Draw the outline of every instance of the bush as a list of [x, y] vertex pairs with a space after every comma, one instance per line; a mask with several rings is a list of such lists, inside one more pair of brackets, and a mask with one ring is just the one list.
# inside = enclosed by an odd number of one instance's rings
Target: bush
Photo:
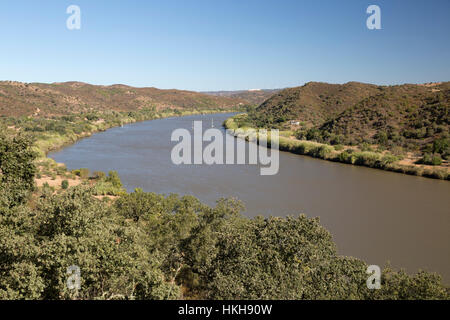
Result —
[[390, 154], [387, 154], [383, 156], [381, 160], [381, 165], [384, 167], [399, 160], [398, 157], [395, 156]]
[[381, 155], [377, 153], [371, 152], [366, 152], [358, 152], [353, 155], [356, 157], [355, 164], [362, 165], [370, 167], [376, 167], [378, 164], [381, 157]]
[[94, 187], [94, 194], [97, 195], [105, 195], [116, 196], [120, 196], [125, 194], [125, 190], [123, 188], [114, 186], [111, 182], [107, 182], [103, 180], [102, 180], [98, 182], [97, 182]]
[[67, 189], [69, 187], [69, 183], [68, 180], [63, 180], [61, 184], [62, 189]]
[[392, 154], [399, 157], [403, 157], [404, 153], [404, 151], [402, 147], [400, 146], [395, 146], [391, 148], [391, 150]]
[[342, 151], [344, 152], [341, 152], [338, 156], [339, 161], [344, 163], [348, 163], [349, 162], [350, 154], [346, 151]]
[[375, 138], [380, 145], [386, 145], [388, 141], [388, 134], [386, 132], [382, 131], [378, 133], [377, 133], [375, 137]]
[[79, 176], [83, 179], [85, 179], [89, 177], [89, 169], [85, 168], [81, 168], [79, 171]]
[[111, 183], [114, 187], [118, 188], [122, 188], [122, 183], [118, 174], [116, 171], [109, 171], [108, 176], [106, 179], [106, 181]]
[[442, 159], [440, 155], [438, 153], [437, 155], [433, 155], [432, 159], [431, 161], [432, 165], [441, 165], [442, 163]]
[[431, 154], [426, 153], [417, 163], [421, 164], [432, 165], [441, 165], [442, 163], [442, 159], [440, 155], [438, 154], [431, 155]]
[[322, 159], [326, 159], [332, 152], [333, 151], [333, 147], [326, 145], [321, 145], [312, 149], [308, 154], [313, 155], [311, 156], [317, 157]]
[[100, 171], [96, 171], [94, 172], [93, 173], [93, 178], [97, 180], [101, 180], [105, 179], [106, 175], [104, 172]]
[[361, 144], [360, 147], [361, 151], [365, 152], [366, 151], [372, 151], [372, 149], [370, 145], [367, 143], [365, 142]]
[[450, 139], [446, 138], [442, 138], [434, 141], [433, 146], [433, 152], [436, 153], [443, 154], [450, 153]]

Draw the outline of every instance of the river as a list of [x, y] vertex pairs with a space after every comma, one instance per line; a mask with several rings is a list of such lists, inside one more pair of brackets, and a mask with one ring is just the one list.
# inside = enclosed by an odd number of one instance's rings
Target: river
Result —
[[171, 160], [171, 151], [176, 143], [171, 141], [171, 133], [178, 128], [185, 128], [192, 131], [192, 120], [203, 120], [204, 129], [211, 127], [213, 119], [215, 127], [221, 127], [222, 122], [233, 114], [213, 114], [161, 119], [131, 124], [101, 132], [56, 152], [50, 153], [49, 157], [66, 164], [69, 169], [88, 168], [92, 171], [102, 171], [117, 170], [127, 191], [133, 191], [137, 186], [148, 192], [190, 194], [212, 206], [219, 197], [235, 197], [243, 201], [246, 208], [245, 215], [283, 216], [301, 213], [311, 217], [320, 217], [321, 224], [330, 231], [337, 245], [340, 254], [359, 258], [381, 267], [388, 261], [396, 268], [403, 268], [410, 272], [416, 272], [421, 269], [442, 274], [445, 283], [450, 283], [450, 182], [430, 179], [337, 163], [281, 152], [278, 174], [271, 176], [260, 176], [260, 165], [174, 165]]

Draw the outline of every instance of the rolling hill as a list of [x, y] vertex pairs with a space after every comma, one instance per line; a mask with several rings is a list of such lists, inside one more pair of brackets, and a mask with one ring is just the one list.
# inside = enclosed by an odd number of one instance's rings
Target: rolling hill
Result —
[[304, 139], [331, 144], [360, 145], [364, 143], [375, 145], [392, 150], [399, 147], [404, 150], [417, 152], [421, 154], [439, 154], [446, 160], [450, 153], [449, 145], [450, 141], [449, 129], [450, 119], [450, 82], [422, 84], [423, 85], [409, 84], [390, 86], [381, 86], [352, 82], [344, 84], [333, 84], [310, 82], [301, 87], [286, 89], [276, 94], [264, 102], [257, 108], [249, 112], [249, 121], [254, 125], [260, 127], [285, 128], [291, 128], [290, 119], [300, 123], [295, 134], [300, 139]]
[[247, 103], [246, 101], [238, 98], [208, 95], [196, 92], [177, 90], [163, 90], [155, 88], [138, 88], [122, 85], [103, 86], [77, 82], [54, 83], [50, 84], [38, 83], [25, 83], [9, 81], [1, 81], [0, 86], [0, 116], [17, 116], [32, 115], [42, 117], [63, 115], [96, 110], [100, 111], [105, 110], [128, 111], [154, 107], [158, 110], [166, 108], [179, 109], [183, 108], [198, 109], [227, 109]]
[[365, 142], [374, 144], [390, 142], [390, 144], [411, 145], [423, 145], [434, 142], [438, 137], [448, 135], [450, 120], [450, 82], [433, 86], [409, 85], [382, 87], [379, 93], [363, 100], [321, 125], [318, 130], [324, 141], [330, 142], [330, 136], [343, 136], [342, 143], [353, 144], [360, 142]]
[[318, 124], [335, 115], [365, 98], [375, 94], [379, 91], [378, 86], [374, 85], [355, 82], [350, 82], [342, 85], [314, 82], [309, 82], [303, 86], [285, 89], [275, 94], [259, 106], [256, 113], [261, 122], [260, 125], [271, 125], [284, 122], [288, 120], [299, 120], [311, 124]]
[[206, 94], [216, 96], [233, 98], [237, 99], [244, 100], [249, 104], [254, 105], [258, 105], [265, 101], [273, 95], [282, 90], [283, 89], [255, 89], [253, 90], [249, 90], [227, 91], [215, 91], [201, 92]]

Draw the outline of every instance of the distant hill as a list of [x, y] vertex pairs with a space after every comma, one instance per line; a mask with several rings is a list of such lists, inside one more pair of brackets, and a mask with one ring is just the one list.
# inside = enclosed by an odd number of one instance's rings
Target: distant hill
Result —
[[25, 83], [9, 81], [1, 81], [0, 86], [0, 115], [7, 116], [19, 116], [26, 115], [45, 116], [60, 115], [95, 110], [105, 110], [128, 111], [154, 107], [158, 110], [165, 108], [172, 108], [176, 109], [185, 108], [208, 109], [229, 108], [247, 103], [243, 99], [223, 96], [213, 96], [195, 92], [179, 90], [164, 90], [153, 88], [138, 88], [122, 85], [101, 86], [78, 82], [71, 82], [47, 84], [39, 83]]
[[254, 105], [258, 105], [260, 104], [269, 98], [274, 94], [282, 90], [283, 89], [255, 89], [251, 90], [227, 91], [215, 91], [201, 92], [209, 95], [225, 97], [234, 98], [244, 100], [249, 104]]
[[297, 134], [299, 138], [334, 144], [348, 144], [352, 145], [364, 143], [381, 145], [388, 148], [401, 147], [407, 150], [431, 153], [439, 153], [446, 158], [449, 153], [450, 95], [450, 82], [419, 85], [410, 84], [391, 86], [381, 86], [352, 82], [340, 85], [323, 83], [310, 82], [301, 87], [286, 89], [274, 95], [249, 114], [250, 121], [257, 126], [285, 128], [290, 127], [288, 120], [295, 120], [301, 122]]
[[350, 82], [342, 85], [314, 82], [309, 82], [303, 86], [285, 89], [275, 94], [270, 98], [261, 104], [257, 109], [257, 113], [264, 125], [276, 124], [290, 120], [299, 120], [311, 124], [318, 124], [348, 108], [365, 98], [375, 94], [379, 91], [378, 86], [374, 85], [355, 82]]
[[421, 145], [433, 142], [438, 136], [448, 136], [450, 120], [450, 82], [432, 86], [418, 85], [405, 85], [381, 87], [377, 94], [364, 99], [321, 125], [318, 129], [324, 141], [330, 140], [329, 136], [342, 136], [343, 143], [356, 143], [360, 142], [379, 143], [390, 141], [395, 144], [402, 144], [409, 143]]

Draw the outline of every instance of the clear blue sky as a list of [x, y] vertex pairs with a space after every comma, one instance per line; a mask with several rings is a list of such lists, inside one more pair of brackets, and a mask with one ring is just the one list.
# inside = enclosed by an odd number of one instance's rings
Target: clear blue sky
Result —
[[[415, 83], [450, 80], [450, 0], [409, 1], [403, 0], [372, 1], [358, 0], [311, 0], [305, 1], [223, 0], [155, 1], [133, 0], [70, 0], [37, 1], [2, 0], [0, 6], [0, 79], [30, 82], [56, 82], [73, 80], [105, 85], [119, 83], [142, 87], [148, 86], [194, 90], [229, 90], [259, 88], [274, 88], [298, 86], [310, 81], [322, 81], [334, 83], [357, 81], [382, 84]], [[367, 30], [366, 25], [366, 8], [371, 4], [380, 5], [382, 15], [382, 30]], [[66, 27], [66, 7], [76, 3], [81, 9], [81, 30], [70, 31]]]

